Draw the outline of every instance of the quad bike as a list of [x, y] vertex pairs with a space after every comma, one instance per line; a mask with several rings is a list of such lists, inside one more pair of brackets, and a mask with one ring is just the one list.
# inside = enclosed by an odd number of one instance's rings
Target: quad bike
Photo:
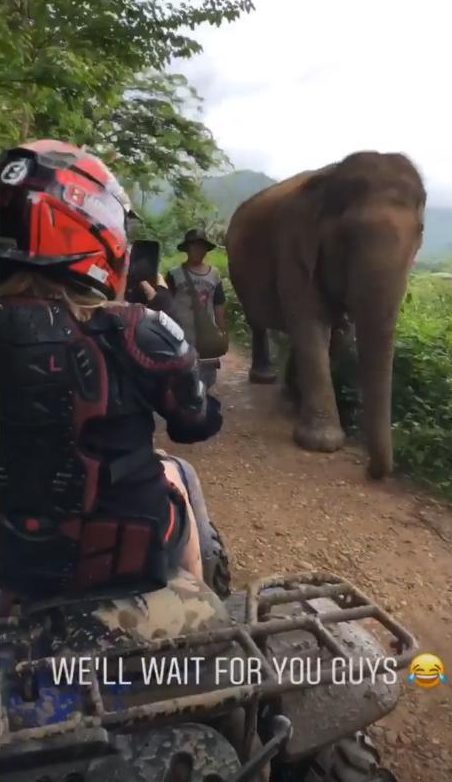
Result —
[[[362, 730], [395, 708], [399, 688], [380, 679], [341, 686], [333, 683], [332, 658], [343, 658], [358, 666], [359, 656], [376, 661], [386, 652], [360, 622], [372, 619], [390, 635], [395, 645], [391, 653], [400, 669], [411, 659], [417, 645], [408, 633], [350, 584], [333, 575], [313, 572], [290, 578], [273, 578], [260, 581], [222, 602], [212, 590], [180, 571], [165, 589], [147, 595], [105, 596], [81, 600], [21, 606], [21, 615], [4, 620], [0, 632], [1, 669], [0, 776], [3, 782], [241, 782], [267, 780], [274, 782], [390, 782], [395, 777], [379, 765], [378, 753]], [[273, 661], [285, 658], [321, 661], [319, 684], [295, 683], [289, 675], [278, 681]], [[261, 666], [261, 681], [251, 675], [242, 683], [219, 681], [214, 670], [218, 660], [240, 660], [246, 670], [250, 658]], [[156, 675], [145, 680], [144, 673], [154, 660]], [[59, 677], [61, 660], [66, 660], [67, 677]], [[174, 661], [180, 673], [174, 675]]]
[[[406, 667], [418, 647], [412, 636], [350, 583], [328, 573], [310, 571], [297, 576], [265, 578], [227, 597], [226, 558], [217, 556], [222, 542], [214, 534], [214, 546], [205, 529], [205, 560], [211, 584], [199, 583], [182, 570], [176, 573], [165, 588], [148, 594], [114, 593], [20, 605], [0, 622], [0, 779], [4, 782], [395, 782], [395, 777], [380, 766], [378, 754], [364, 730], [395, 708], [400, 688], [383, 679], [384, 656], [393, 658], [396, 670]], [[334, 659], [348, 663], [360, 683], [334, 684]], [[291, 660], [316, 672], [302, 681], [290, 674]], [[378, 675], [372, 681], [369, 667], [361, 667], [361, 659], [371, 661]], [[376, 626], [376, 635], [370, 634], [370, 622]]]

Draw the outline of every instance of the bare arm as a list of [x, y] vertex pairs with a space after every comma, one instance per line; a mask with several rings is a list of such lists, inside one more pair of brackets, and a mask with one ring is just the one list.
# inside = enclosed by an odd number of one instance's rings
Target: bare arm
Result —
[[226, 331], [225, 303], [225, 295], [221, 279], [215, 289], [213, 302], [214, 306], [214, 311], [215, 321], [218, 328], [222, 331]]
[[214, 309], [215, 320], [216, 324], [221, 331], [226, 331], [225, 305], [216, 305]]
[[178, 318], [177, 309], [175, 306], [173, 296], [169, 290], [164, 278], [159, 274], [158, 276], [156, 288], [154, 288], [147, 282], [142, 282], [141, 287], [147, 299], [150, 308], [157, 311], [162, 310], [172, 318], [177, 323], [179, 322]]

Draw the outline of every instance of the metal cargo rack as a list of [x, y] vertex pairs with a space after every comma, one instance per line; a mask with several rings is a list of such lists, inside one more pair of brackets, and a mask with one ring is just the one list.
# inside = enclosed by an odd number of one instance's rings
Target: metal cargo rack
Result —
[[[41, 742], [52, 737], [59, 743], [70, 735], [102, 730], [118, 732], [131, 729], [138, 724], [163, 724], [169, 720], [190, 721], [227, 712], [238, 706], [244, 706], [247, 714], [245, 744], [250, 746], [259, 701], [293, 690], [300, 690], [314, 686], [307, 681], [296, 685], [286, 677], [279, 683], [275, 671], [265, 655], [265, 644], [271, 637], [299, 630], [307, 631], [314, 637], [320, 649], [350, 661], [352, 671], [358, 672], [358, 663], [354, 662], [350, 650], [333, 635], [331, 628], [340, 623], [374, 619], [388, 634], [396, 669], [405, 668], [418, 648], [414, 637], [352, 584], [334, 575], [314, 571], [291, 577], [275, 577], [253, 581], [245, 592], [245, 622], [232, 622], [231, 626], [170, 638], [165, 638], [132, 647], [107, 650], [102, 656], [110, 660], [168, 652], [173, 654], [190, 649], [190, 655], [202, 647], [204, 657], [214, 656], [219, 644], [236, 644], [243, 655], [259, 658], [263, 680], [258, 684], [232, 685], [198, 693], [166, 698], [117, 710], [109, 710], [102, 692], [101, 682], [93, 664], [90, 668], [88, 685], [82, 686], [84, 707], [82, 711], [59, 723], [15, 730], [11, 728], [5, 704], [0, 704], [0, 756], [18, 753], [18, 743], [28, 744], [34, 740]], [[44, 669], [51, 671], [51, 658], [42, 658], [19, 663], [15, 669], [20, 676]], [[0, 652], [9, 637], [17, 636], [20, 627], [12, 620], [5, 620], [0, 626]], [[284, 618], [268, 618], [272, 609], [283, 609], [291, 603], [300, 603], [301, 611], [297, 616]], [[325, 659], [321, 666], [321, 686], [333, 683], [332, 663]], [[315, 610], [307, 601], [327, 597], [336, 605], [325, 612]], [[91, 650], [79, 656], [99, 658], [99, 650]], [[376, 669], [376, 673], [383, 673], [383, 659]]]

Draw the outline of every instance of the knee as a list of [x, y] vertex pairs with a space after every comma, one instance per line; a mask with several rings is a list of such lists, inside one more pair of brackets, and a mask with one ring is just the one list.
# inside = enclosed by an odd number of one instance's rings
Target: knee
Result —
[[183, 483], [190, 497], [200, 486], [200, 482], [195, 468], [186, 460], [180, 457], [171, 457], [171, 458], [177, 468]]

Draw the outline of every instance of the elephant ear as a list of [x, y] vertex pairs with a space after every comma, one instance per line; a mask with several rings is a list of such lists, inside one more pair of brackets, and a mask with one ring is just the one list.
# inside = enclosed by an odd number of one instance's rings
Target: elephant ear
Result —
[[332, 170], [336, 169], [334, 164], [315, 173], [302, 183], [292, 204], [293, 214], [290, 222], [294, 237], [292, 244], [292, 251], [311, 280], [312, 279], [319, 259], [321, 236], [321, 223], [324, 211], [325, 195]]

